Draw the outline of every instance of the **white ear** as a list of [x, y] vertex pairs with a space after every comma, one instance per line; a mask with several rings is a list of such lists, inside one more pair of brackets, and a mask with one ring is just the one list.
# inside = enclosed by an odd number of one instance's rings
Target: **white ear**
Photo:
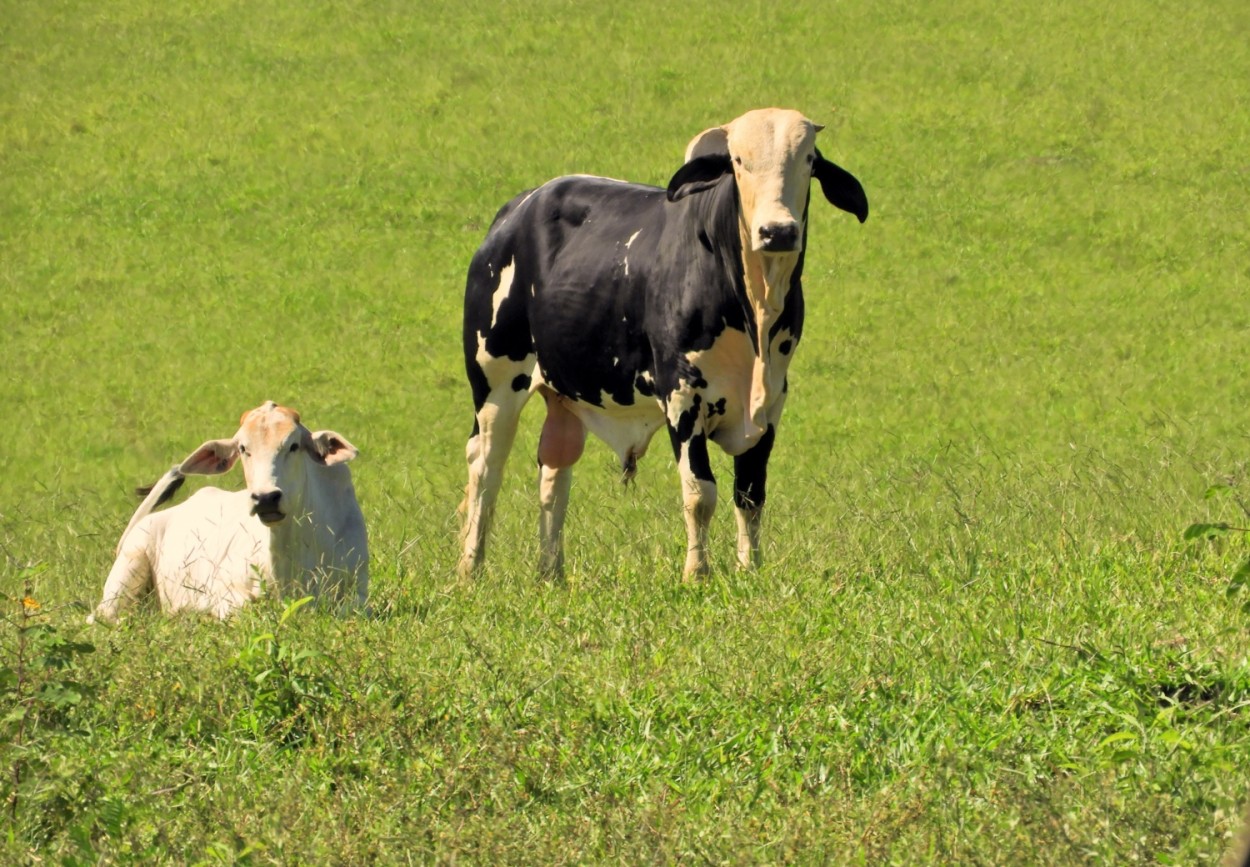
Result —
[[358, 449], [337, 432], [330, 430], [323, 430], [310, 434], [309, 438], [313, 454], [325, 465], [332, 465], [349, 461], [357, 457], [359, 453]]
[[688, 163], [699, 157], [718, 155], [727, 156], [729, 152], [728, 147], [726, 130], [722, 127], [715, 127], [703, 131], [692, 139], [686, 149], [684, 162]]
[[178, 470], [184, 474], [216, 475], [226, 472], [234, 465], [239, 455], [237, 443], [232, 439], [208, 440], [183, 461]]

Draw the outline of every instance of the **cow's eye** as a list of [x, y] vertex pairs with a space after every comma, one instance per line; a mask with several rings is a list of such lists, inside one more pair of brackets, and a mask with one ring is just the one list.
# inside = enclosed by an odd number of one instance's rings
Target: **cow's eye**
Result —
[[299, 443], [292, 443], [289, 450], [290, 452], [294, 452], [298, 451], [299, 447]]
[[245, 456], [248, 454], [247, 447], [241, 444], [238, 446], [239, 454]]
[[736, 165], [741, 166], [742, 164], [742, 158], [739, 156], [734, 156], [733, 161]]

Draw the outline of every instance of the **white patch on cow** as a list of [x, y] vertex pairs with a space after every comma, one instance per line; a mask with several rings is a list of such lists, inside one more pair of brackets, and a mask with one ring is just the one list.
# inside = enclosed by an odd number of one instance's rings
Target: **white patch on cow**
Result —
[[492, 309], [491, 329], [493, 330], [496, 324], [498, 313], [503, 302], [511, 291], [515, 269], [515, 260], [510, 260], [508, 264], [501, 269], [498, 286], [492, 296]]
[[624, 406], [617, 404], [605, 393], [602, 407], [566, 399], [565, 406], [578, 417], [588, 430], [608, 445], [616, 454], [622, 466], [638, 460], [644, 455], [653, 436], [666, 422], [658, 401], [645, 398], [632, 405]]
[[629, 249], [634, 241], [641, 233], [642, 229], [639, 229], [631, 235], [625, 244], [626, 249]]
[[789, 342], [791, 345], [787, 355], [793, 355], [795, 343], [792, 332], [787, 328], [780, 328], [770, 344], [770, 350], [781, 355], [779, 347], [784, 343]]
[[629, 275], [629, 267], [628, 260], [626, 257], [623, 261], [624, 275], [627, 276]]
[[731, 456], [741, 454], [756, 443], [775, 419], [778, 403], [784, 396], [783, 386], [790, 357], [776, 353], [764, 363], [757, 358], [749, 337], [745, 332], [737, 329], [725, 329], [707, 350], [686, 353], [687, 361], [699, 369], [708, 384], [703, 391], [709, 404], [715, 404], [724, 398], [723, 412], [708, 416], [707, 427], [710, 438]]
[[511, 392], [511, 384], [515, 377], [522, 374], [531, 376], [530, 394], [544, 379], [538, 367], [536, 354], [531, 353], [519, 362], [505, 356], [499, 357], [490, 354], [486, 348], [486, 336], [479, 333], [477, 337], [477, 347], [475, 359], [482, 370], [492, 391], [497, 388], [505, 388]]
[[621, 184], [631, 184], [632, 182], [626, 180], [610, 177], [587, 174], [574, 174], [552, 179], [556, 181], [562, 180], [569, 177], [591, 179]]
[[536, 189], [525, 195], [525, 197], [512, 210], [499, 221], [499, 226], [505, 224], [512, 215], [520, 211], [529, 200], [538, 190]]

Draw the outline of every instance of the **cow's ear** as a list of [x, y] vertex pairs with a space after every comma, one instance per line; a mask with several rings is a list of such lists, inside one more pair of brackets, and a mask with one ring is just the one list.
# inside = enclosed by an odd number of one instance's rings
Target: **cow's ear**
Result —
[[667, 192], [668, 201], [672, 202], [689, 195], [712, 187], [726, 174], [732, 172], [732, 165], [728, 153], [698, 157], [682, 166], [669, 182]]
[[813, 170], [813, 175], [820, 183], [824, 195], [831, 204], [856, 216], [861, 224], [867, 219], [869, 207], [865, 191], [859, 181], [843, 168], [825, 159], [817, 149]]
[[216, 475], [228, 471], [238, 459], [239, 453], [237, 444], [233, 439], [208, 440], [184, 460], [178, 469], [182, 474]]
[[688, 163], [699, 157], [717, 155], [729, 156], [729, 149], [727, 139], [727, 132], [724, 127], [715, 127], [703, 131], [693, 138], [688, 145], [685, 152], [684, 162]]
[[349, 461], [357, 457], [359, 453], [358, 449], [339, 433], [331, 430], [321, 430], [309, 435], [310, 452], [321, 464], [332, 465]]

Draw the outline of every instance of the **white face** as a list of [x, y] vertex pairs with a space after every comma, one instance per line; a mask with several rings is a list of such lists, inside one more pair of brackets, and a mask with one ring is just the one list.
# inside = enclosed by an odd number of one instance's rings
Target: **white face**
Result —
[[243, 414], [238, 431], [233, 438], [209, 440], [189, 455], [178, 468], [184, 474], [216, 475], [227, 472], [241, 458], [248, 491], [253, 502], [253, 513], [266, 524], [275, 524], [287, 517], [303, 515], [307, 499], [316, 495], [316, 490], [308, 487], [317, 484], [314, 471], [349, 461], [357, 456], [358, 450], [340, 434], [329, 429], [311, 433], [301, 424], [298, 412], [270, 401], [259, 407]]
[[276, 524], [297, 510], [302, 501], [306, 474], [305, 461], [313, 458], [311, 441], [307, 430], [302, 426], [297, 411], [270, 402], [244, 414], [240, 421], [241, 426], [234, 438], [242, 464], [248, 491], [251, 495], [254, 514], [265, 524]]
[[820, 128], [797, 111], [777, 109], [760, 109], [745, 114], [723, 127], [739, 192], [744, 235], [753, 251], [766, 254], [796, 254], [802, 249], [805, 211], [816, 153], [815, 137]]

